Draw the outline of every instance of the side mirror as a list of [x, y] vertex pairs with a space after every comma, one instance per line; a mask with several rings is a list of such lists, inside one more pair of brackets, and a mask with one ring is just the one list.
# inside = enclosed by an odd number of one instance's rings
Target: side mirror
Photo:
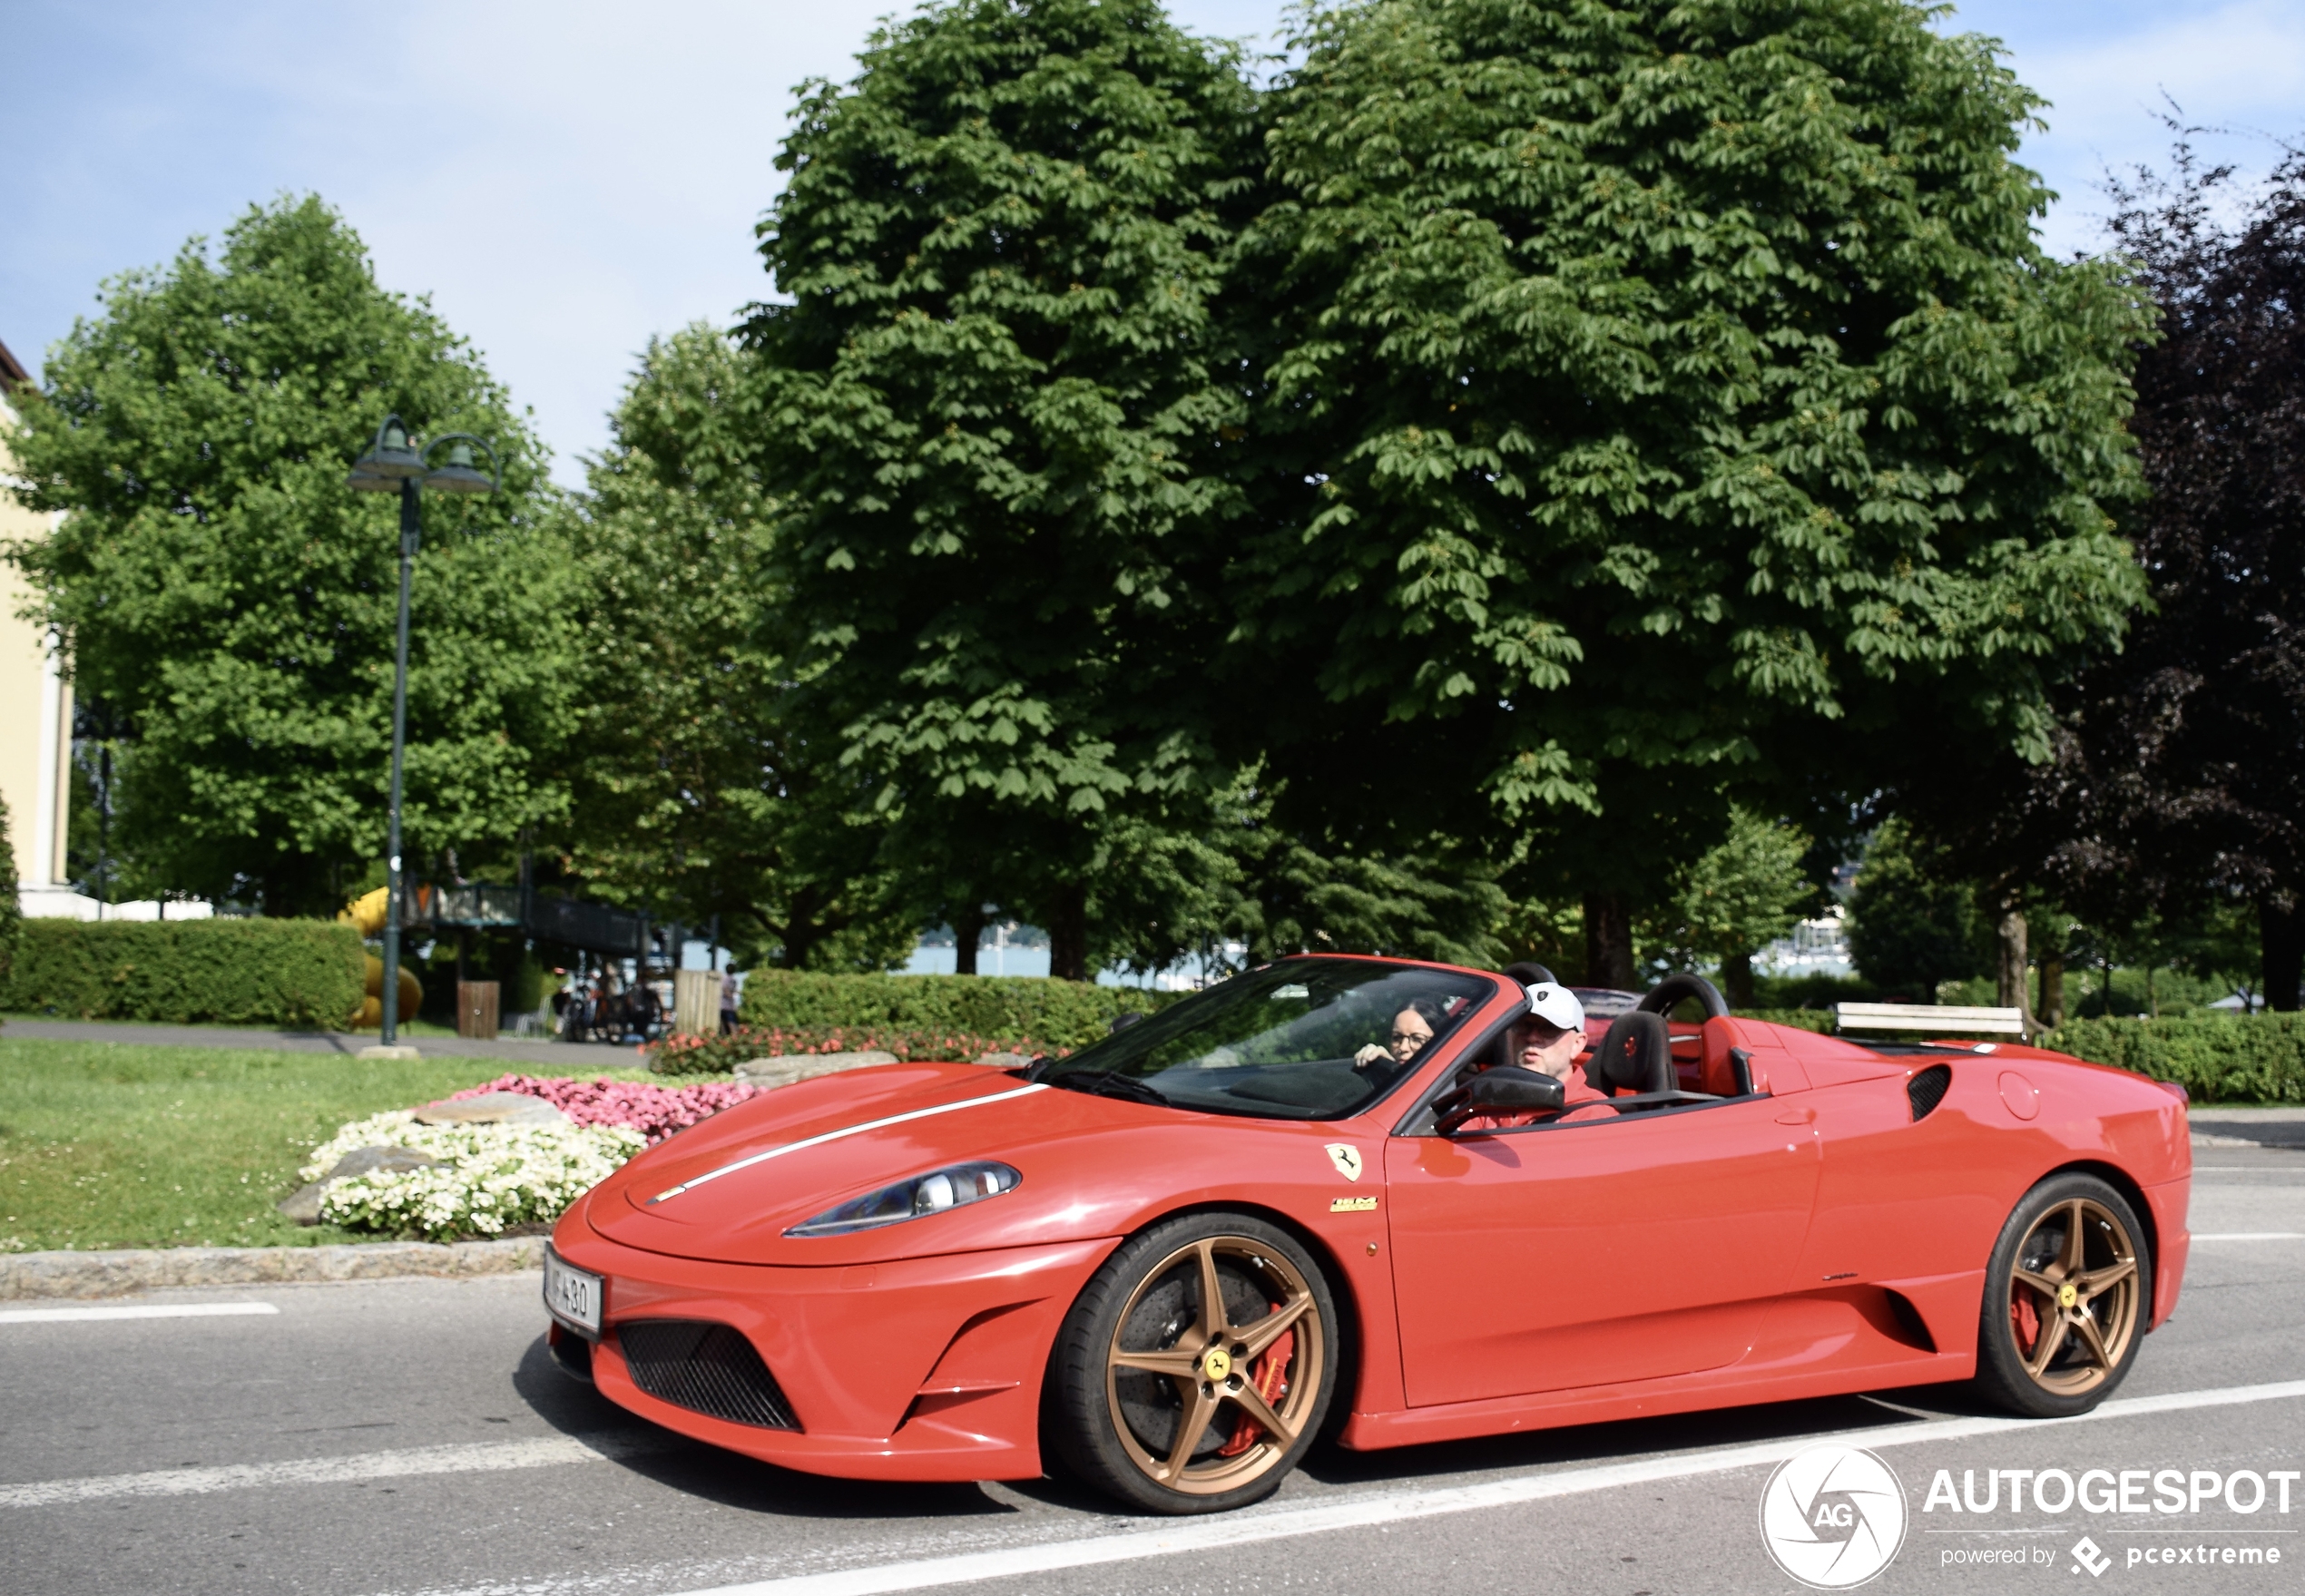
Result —
[[1437, 1130], [1443, 1135], [1453, 1135], [1464, 1121], [1477, 1114], [1493, 1111], [1558, 1111], [1565, 1107], [1565, 1085], [1560, 1079], [1517, 1065], [1503, 1065], [1474, 1075], [1435, 1102]]

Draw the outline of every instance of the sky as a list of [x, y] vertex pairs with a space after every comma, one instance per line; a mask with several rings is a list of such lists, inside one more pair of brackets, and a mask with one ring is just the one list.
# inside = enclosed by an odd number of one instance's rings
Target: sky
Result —
[[[581, 482], [581, 459], [606, 442], [606, 416], [650, 338], [701, 318], [722, 326], [772, 289], [753, 252], [753, 227], [781, 181], [772, 162], [802, 79], [850, 77], [855, 54], [891, 0], [657, 0], [647, 7], [585, 0], [409, 0], [395, 7], [324, 0], [111, 0], [105, 5], [0, 0], [0, 341], [37, 373], [44, 349], [93, 312], [104, 279], [165, 262], [193, 235], [216, 236], [250, 204], [284, 193], [319, 192], [358, 230], [387, 289], [425, 295], [535, 416], [562, 482]], [[2173, 100], [2189, 122], [2231, 130], [2202, 142], [2209, 153], [2259, 172], [2305, 131], [2305, 0], [1968, 0], [1939, 25], [2003, 39], [2017, 74], [2053, 103], [2023, 155], [2063, 196], [2043, 225], [2044, 242], [2060, 254], [2102, 248], [2103, 174], [2164, 158], [2170, 139], [2155, 113]], [[1192, 32], [1279, 48], [1281, 0], [1172, 0], [1172, 14]]]

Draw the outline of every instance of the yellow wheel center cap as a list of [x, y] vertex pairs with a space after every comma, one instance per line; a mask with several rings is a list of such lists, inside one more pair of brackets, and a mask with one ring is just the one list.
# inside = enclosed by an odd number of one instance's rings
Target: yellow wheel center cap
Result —
[[2060, 1307], [2072, 1308], [2079, 1299], [2076, 1286], [2067, 1282], [2059, 1288], [2057, 1298]]
[[1212, 1382], [1221, 1382], [1229, 1377], [1232, 1366], [1231, 1356], [1221, 1346], [1209, 1349], [1202, 1361], [1202, 1369], [1206, 1377]]

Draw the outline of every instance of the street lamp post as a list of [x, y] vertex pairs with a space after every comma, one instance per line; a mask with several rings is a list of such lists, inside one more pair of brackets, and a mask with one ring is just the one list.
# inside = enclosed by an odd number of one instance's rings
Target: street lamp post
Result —
[[[501, 465], [492, 446], [474, 434], [446, 434], [417, 449], [397, 414], [381, 424], [368, 451], [356, 461], [347, 485], [356, 490], [399, 494], [399, 572], [388, 810], [387, 920], [385, 925], [381, 1008], [381, 1045], [389, 1048], [397, 1043], [400, 929], [403, 915], [402, 808], [412, 570], [420, 538], [420, 487], [457, 494], [492, 494], [501, 484]], [[477, 471], [470, 446], [476, 444], [488, 452], [495, 472], [489, 475]], [[430, 466], [430, 455], [444, 446], [451, 446], [444, 465]]]

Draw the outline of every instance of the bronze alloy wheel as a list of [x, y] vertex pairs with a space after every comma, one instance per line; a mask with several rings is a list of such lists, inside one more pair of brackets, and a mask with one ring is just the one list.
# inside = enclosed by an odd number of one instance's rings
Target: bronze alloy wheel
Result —
[[1217, 1495], [1257, 1480], [1291, 1453], [1320, 1385], [1326, 1336], [1309, 1286], [1294, 1265], [1251, 1238], [1202, 1238], [1177, 1249], [1155, 1265], [1123, 1308], [1106, 1355], [1106, 1395], [1116, 1434], [1130, 1458], [1150, 1481], [1192, 1495]]
[[1208, 1213], [1164, 1222], [1124, 1242], [1083, 1292], [1059, 1340], [1050, 1387], [1053, 1444], [1084, 1478], [1142, 1510], [1174, 1513], [1221, 1511], [1270, 1494], [1311, 1444], [1329, 1409], [1339, 1357], [1336, 1306], [1319, 1266], [1294, 1236], [1249, 1215]]
[[2137, 1250], [2127, 1228], [2107, 1206], [2078, 1195], [2057, 1203], [2037, 1219], [2020, 1245], [2011, 1279], [2009, 1306], [2014, 1340], [2028, 1377], [2046, 1392], [2062, 1396], [2083, 1396], [2106, 1382], [2121, 1366], [2137, 1328], [2141, 1295]]
[[2012, 1213], [1993, 1252], [1981, 1313], [1976, 1384], [1997, 1405], [2034, 1416], [2067, 1416], [2092, 1409], [2119, 1384], [2136, 1356], [2151, 1309], [2152, 1268], [2145, 1232], [2130, 1203], [2108, 1183], [2092, 1175], [2072, 1173], [2050, 1178], [2029, 1192]]

